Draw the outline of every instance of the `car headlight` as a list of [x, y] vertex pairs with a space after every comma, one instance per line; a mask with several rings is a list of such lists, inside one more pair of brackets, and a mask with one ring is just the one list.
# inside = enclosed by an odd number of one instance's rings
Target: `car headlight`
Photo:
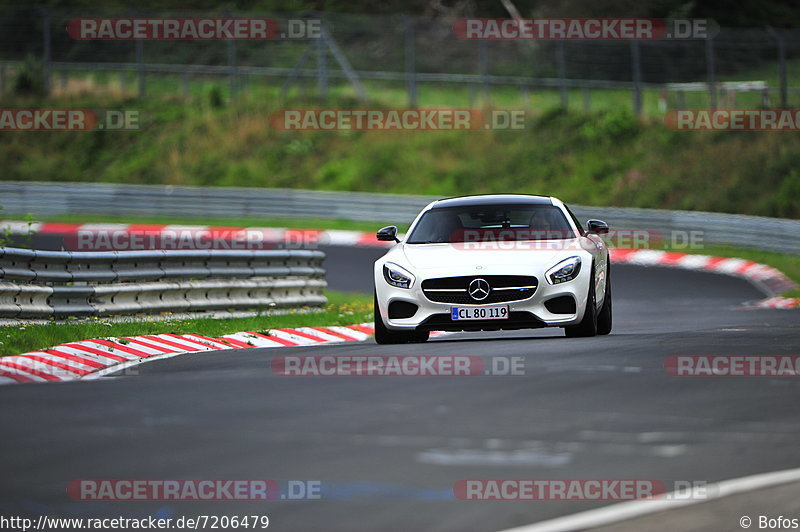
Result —
[[568, 258], [560, 262], [546, 272], [546, 277], [550, 284], [557, 284], [573, 280], [579, 274], [581, 266], [581, 258], [576, 256]]
[[398, 265], [390, 262], [388, 262], [383, 265], [383, 274], [386, 281], [389, 284], [396, 287], [408, 289], [413, 285], [415, 277], [405, 269]]

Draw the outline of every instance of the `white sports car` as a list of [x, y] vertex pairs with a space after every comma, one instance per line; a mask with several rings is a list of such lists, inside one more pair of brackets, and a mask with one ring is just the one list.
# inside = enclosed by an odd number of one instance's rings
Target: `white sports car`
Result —
[[566, 205], [556, 198], [530, 195], [483, 195], [451, 198], [432, 202], [420, 212], [401, 241], [394, 226], [384, 227], [377, 232], [377, 240], [397, 242], [374, 266], [375, 302], [375, 339], [380, 344], [425, 342], [433, 330], [457, 331], [506, 330], [562, 326], [570, 337], [608, 334], [612, 327], [612, 308], [609, 252], [600, 234], [608, 232], [608, 224], [599, 220], [589, 220], [585, 231]]

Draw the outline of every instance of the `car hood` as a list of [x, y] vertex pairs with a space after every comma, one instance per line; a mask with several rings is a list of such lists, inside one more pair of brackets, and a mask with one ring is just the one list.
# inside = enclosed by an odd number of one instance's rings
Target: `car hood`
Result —
[[575, 238], [570, 240], [548, 241], [549, 245], [544, 243], [530, 245], [530, 249], [463, 249], [457, 245], [445, 244], [426, 244], [402, 245], [402, 253], [408, 265], [417, 271], [447, 269], [463, 269], [473, 270], [479, 267], [489, 269], [498, 266], [512, 267], [517, 266], [550, 266], [562, 258], [578, 255], [583, 255], [587, 252], [581, 248]]

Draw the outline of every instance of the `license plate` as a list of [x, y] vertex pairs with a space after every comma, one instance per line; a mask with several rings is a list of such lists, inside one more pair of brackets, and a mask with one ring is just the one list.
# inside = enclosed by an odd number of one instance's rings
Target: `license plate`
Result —
[[485, 320], [508, 319], [509, 313], [507, 305], [498, 305], [494, 306], [474, 307], [451, 307], [451, 319], [455, 321], [458, 320]]

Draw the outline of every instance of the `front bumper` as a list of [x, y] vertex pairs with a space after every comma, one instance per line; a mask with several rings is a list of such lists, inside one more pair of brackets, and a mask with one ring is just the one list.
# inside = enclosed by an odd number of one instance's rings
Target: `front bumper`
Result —
[[[517, 268], [511, 268], [501, 271], [492, 270], [490, 275], [534, 275], [538, 280], [538, 285], [533, 295], [527, 299], [496, 304], [507, 305], [510, 312], [508, 320], [451, 320], [451, 307], [480, 307], [488, 305], [475, 304], [467, 305], [434, 302], [428, 299], [421, 289], [422, 283], [426, 279], [467, 275], [477, 276], [474, 271], [466, 272], [449, 272], [447, 276], [439, 272], [434, 272], [423, 277], [417, 276], [416, 281], [410, 289], [397, 288], [385, 282], [380, 266], [376, 266], [375, 277], [376, 294], [381, 318], [388, 329], [400, 331], [423, 330], [473, 331], [482, 330], [509, 330], [546, 327], [563, 327], [577, 324], [582, 320], [589, 290], [590, 276], [589, 268], [583, 268], [577, 277], [571, 281], [555, 285], [549, 284], [544, 277], [544, 271], [533, 272]], [[396, 301], [403, 301], [417, 305], [417, 310], [413, 316], [406, 318], [390, 318], [388, 312], [389, 306]], [[551, 312], [545, 304], [550, 300], [564, 296], [573, 298], [575, 302], [575, 312], [568, 314]]]

